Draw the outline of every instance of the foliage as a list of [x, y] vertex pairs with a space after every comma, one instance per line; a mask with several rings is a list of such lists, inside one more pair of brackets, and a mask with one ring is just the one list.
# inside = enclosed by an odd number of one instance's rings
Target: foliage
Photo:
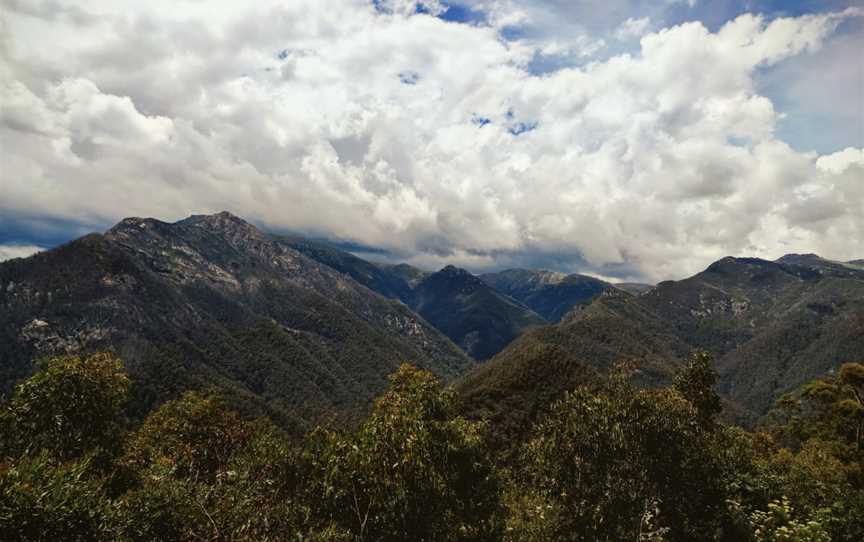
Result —
[[[137, 426], [125, 428], [121, 407], [129, 384], [113, 356], [64, 357], [41, 364], [39, 372], [18, 387], [16, 395], [0, 407], [5, 457], [0, 464], [0, 540], [190, 541], [194, 540], [359, 542], [364, 541], [497, 541], [528, 542], [581, 540], [800, 542], [849, 541], [864, 539], [864, 494], [854, 412], [847, 404], [860, 390], [860, 372], [854, 364], [845, 364], [838, 374], [810, 383], [784, 402], [770, 425], [756, 434], [720, 424], [710, 357], [698, 355], [676, 375], [671, 388], [636, 388], [623, 372], [591, 378], [591, 385], [578, 385], [540, 413], [524, 439], [513, 443], [515, 455], [492, 454], [488, 424], [459, 417], [456, 395], [427, 372], [404, 364], [390, 378], [390, 388], [375, 401], [367, 418], [355, 430], [314, 429], [304, 438], [292, 438], [267, 419], [242, 417], [217, 395], [190, 392], [161, 406]], [[56, 429], [35, 407], [44, 406], [72, 436], [52, 442]], [[87, 411], [92, 419], [70, 411], [73, 404]], [[56, 390], [58, 402], [47, 401]]]
[[454, 397], [451, 391], [443, 391], [430, 373], [404, 365], [391, 378], [391, 387], [375, 404], [370, 416], [355, 435], [346, 438], [332, 433], [321, 434], [322, 444], [316, 452], [315, 467], [322, 475], [321, 499], [332, 503], [331, 517], [363, 539], [387, 541], [411, 540], [446, 541], [452, 540], [479, 541], [495, 538], [498, 503], [495, 476], [483, 445], [482, 427], [456, 416]]
[[130, 437], [124, 461], [136, 470], [157, 468], [176, 478], [201, 479], [212, 480], [238, 450], [251, 439], [251, 431], [248, 423], [244, 422], [236, 413], [225, 408], [218, 398], [204, 396], [196, 392], [188, 392], [180, 399], [167, 402], [149, 416], [138, 430]]
[[859, 540], [864, 538], [864, 450], [862, 446], [862, 424], [864, 420], [864, 365], [857, 363], [845, 363], [836, 374], [814, 380], [782, 398], [769, 418], [772, 430], [777, 440], [787, 446], [773, 451], [767, 459], [783, 481], [783, 494], [788, 497], [790, 504], [803, 515], [823, 515], [822, 524], [828, 531], [833, 540]]
[[55, 540], [84, 541], [107, 539], [106, 518], [110, 508], [100, 479], [92, 477], [92, 456], [59, 465], [46, 450], [32, 457], [21, 457], [13, 463], [0, 465], [0, 539], [28, 541]]
[[[524, 485], [535, 494], [534, 501], [538, 513], [529, 513], [525, 530], [543, 533], [540, 538], [559, 540], [607, 540], [638, 539], [649, 532], [664, 533], [668, 540], [712, 539], [725, 510], [720, 464], [712, 454], [712, 440], [697, 421], [698, 414], [689, 402], [672, 390], [636, 390], [619, 381], [601, 393], [593, 393], [586, 388], [579, 388], [565, 397], [539, 425], [535, 436], [525, 448], [523, 461], [526, 467]], [[522, 539], [521, 526], [513, 526], [516, 539]]]
[[713, 367], [713, 361], [711, 355], [705, 352], [700, 352], [695, 354], [685, 367], [674, 376], [673, 387], [678, 393], [690, 402], [697, 411], [704, 423], [711, 423], [722, 410], [720, 398], [714, 388], [717, 381], [717, 374]]
[[819, 520], [813, 519], [806, 521], [801, 521], [794, 518], [792, 508], [788, 500], [784, 498], [780, 501], [771, 502], [766, 511], [754, 511], [749, 518], [753, 528], [755, 540], [759, 542], [830, 542], [831, 538]]
[[85, 452], [96, 449], [113, 450], [118, 442], [123, 420], [122, 408], [127, 396], [129, 381], [121, 369], [121, 362], [110, 354], [96, 354], [82, 357], [69, 356], [46, 359], [38, 363], [39, 373], [17, 386], [11, 402], [4, 408], [4, 430], [7, 434], [9, 451], [17, 451], [30, 455], [45, 451], [60, 459], [70, 459], [82, 456]]

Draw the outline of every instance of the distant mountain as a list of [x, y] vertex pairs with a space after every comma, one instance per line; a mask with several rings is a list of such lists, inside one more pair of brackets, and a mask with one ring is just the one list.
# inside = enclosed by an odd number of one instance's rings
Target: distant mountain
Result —
[[485, 360], [498, 352], [526, 330], [548, 324], [545, 320], [520, 303], [499, 293], [479, 278], [462, 269], [450, 265], [428, 276], [416, 285], [410, 304], [412, 308], [477, 360]]
[[399, 299], [452, 340], [474, 359], [485, 360], [497, 353], [526, 330], [547, 324], [546, 320], [521, 303], [497, 291], [484, 281], [464, 270], [449, 266], [435, 273], [426, 272], [406, 264], [391, 265], [371, 263], [327, 244], [292, 238], [285, 241], [294, 249], [353, 278], [362, 284], [386, 296]]
[[387, 374], [407, 360], [447, 378], [460, 374], [472, 363], [452, 342], [401, 303], [382, 296], [348, 276], [301, 254], [286, 242], [273, 239], [246, 222], [228, 213], [193, 217], [171, 224], [152, 219], [127, 218], [103, 235], [92, 234], [58, 248], [27, 258], [0, 263], [0, 385], [7, 394], [12, 383], [30, 372], [30, 359], [43, 355], [111, 348], [123, 358], [134, 381], [135, 404], [142, 414], [154, 404], [190, 388], [219, 387], [252, 412], [266, 412], [288, 424], [326, 413], [356, 410], [384, 388]]
[[777, 263], [804, 267], [821, 272], [826, 272], [836, 276], [845, 276], [849, 277], [860, 276], [861, 269], [854, 261], [850, 262], [839, 262], [826, 259], [814, 254], [788, 254], [776, 260]]
[[279, 241], [315, 260], [351, 277], [358, 282], [384, 296], [405, 301], [410, 298], [413, 286], [408, 276], [404, 276], [393, 267], [389, 268], [372, 263], [343, 250], [337, 248], [325, 242], [315, 241], [299, 237], [277, 237]]
[[714, 353], [724, 397], [739, 421], [752, 421], [765, 412], [779, 395], [848, 361], [864, 360], [864, 261], [836, 262], [811, 254], [789, 254], [773, 262], [754, 258], [722, 258], [691, 278], [648, 285], [611, 284], [592, 277], [519, 269], [477, 276], [451, 265], [433, 274], [410, 266], [372, 263], [322, 241], [268, 235], [230, 213], [189, 217], [173, 224], [144, 218], [126, 218], [103, 235], [93, 234], [35, 256], [0, 263], [0, 393], [8, 394], [13, 383], [31, 372], [30, 360], [47, 355], [112, 348], [124, 359], [135, 382], [133, 403], [138, 415], [187, 389], [219, 388], [249, 413], [267, 413], [290, 427], [322, 415], [357, 412], [385, 385], [385, 377], [405, 360], [450, 379], [466, 373], [477, 361], [492, 358], [457, 383], [467, 414], [491, 416], [497, 428], [517, 432], [565, 391], [622, 362], [630, 362], [636, 380], [650, 386], [666, 382], [678, 365], [696, 349]]
[[654, 287], [654, 285], [642, 283], [626, 282], [620, 283], [614, 283], [614, 287], [632, 294], [635, 295], [640, 295], [648, 291]]
[[588, 276], [576, 274], [566, 275], [562, 273], [542, 270], [510, 269], [500, 272], [481, 275], [482, 280], [497, 290], [519, 301], [550, 322], [556, 322], [576, 306], [588, 303], [602, 292], [613, 287], [610, 283]]
[[525, 436], [522, 432], [555, 400], [578, 385], [591, 382], [597, 374], [605, 373], [618, 362], [635, 361], [638, 370], [637, 377], [640, 382], [651, 385], [667, 382], [679, 360], [689, 352], [689, 347], [676, 336], [673, 326], [640, 304], [637, 297], [615, 288], [605, 291], [587, 307], [574, 310], [556, 325], [543, 327], [526, 333], [486, 363], [478, 366], [457, 383], [457, 389], [462, 399], [465, 414], [473, 418], [489, 418], [494, 432], [506, 441]]
[[415, 288], [421, 281], [428, 277], [431, 273], [404, 263], [392, 265], [379, 263], [378, 266], [392, 275], [399, 278], [407, 283], [411, 289]]
[[825, 260], [791, 255], [774, 262], [752, 258], [725, 258], [710, 265], [706, 270], [685, 280], [663, 282], [638, 297], [619, 291], [605, 292], [586, 307], [570, 312], [558, 325], [529, 332], [481, 367], [474, 369], [459, 385], [469, 414], [493, 413], [496, 424], [517, 426], [589, 372], [606, 371], [619, 360], [635, 363], [637, 378], [647, 383], [661, 382], [695, 349], [713, 352], [721, 378], [720, 387], [734, 414], [751, 421], [766, 411], [778, 396], [837, 367], [843, 362], [864, 359], [864, 272]]

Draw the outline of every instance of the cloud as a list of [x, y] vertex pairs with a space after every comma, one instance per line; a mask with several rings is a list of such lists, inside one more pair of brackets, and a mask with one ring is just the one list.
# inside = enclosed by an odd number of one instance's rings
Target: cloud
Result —
[[[93, 2], [74, 19], [13, 11], [3, 14], [0, 71], [0, 214], [6, 221], [41, 219], [105, 225], [129, 215], [177, 219], [192, 213], [227, 209], [274, 229], [299, 230], [377, 246], [416, 262], [460, 263], [478, 268], [533, 263], [604, 275], [655, 280], [688, 274], [729, 253], [775, 258], [789, 251], [811, 251], [846, 261], [864, 255], [864, 217], [859, 148], [822, 155], [798, 152], [776, 134], [784, 115], [758, 89], [757, 73], [796, 56], [819, 50], [853, 11], [770, 20], [743, 14], [714, 32], [694, 21], [642, 35], [638, 50], [538, 75], [529, 69], [537, 55], [572, 54], [587, 43], [576, 34], [552, 51], [548, 38], [502, 40], [502, 27], [537, 24], [535, 13], [484, 5], [490, 25], [459, 24], [435, 18], [435, 3], [397, 2], [309, 1], [214, 5], [205, 2]], [[86, 34], [75, 26], [89, 20]]]
[[0, 244], [0, 262], [15, 258], [25, 258], [45, 249], [37, 246], [25, 245], [8, 245]]
[[617, 39], [624, 40], [641, 37], [646, 31], [650, 25], [651, 22], [649, 17], [634, 18], [630, 17], [620, 24], [614, 34]]
[[861, 142], [864, 138], [864, 69], [861, 52], [864, 47], [864, 18], [858, 17], [847, 20], [838, 31], [837, 35], [812, 54], [801, 55], [791, 58], [757, 77], [758, 89], [772, 96], [779, 107], [788, 112], [778, 127], [778, 134], [796, 148], [824, 152], [830, 152], [850, 142]]

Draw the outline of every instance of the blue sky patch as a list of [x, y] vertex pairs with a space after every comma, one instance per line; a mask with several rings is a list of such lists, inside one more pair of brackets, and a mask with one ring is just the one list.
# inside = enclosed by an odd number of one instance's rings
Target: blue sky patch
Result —
[[487, 18], [485, 13], [479, 10], [475, 10], [468, 6], [463, 4], [452, 4], [446, 3], [447, 9], [442, 13], [438, 17], [446, 21], [467, 24], [479, 25], [487, 23]]
[[415, 85], [419, 82], [420, 77], [418, 73], [414, 71], [406, 71], [398, 73], [398, 77], [401, 83], [407, 85]]
[[523, 28], [516, 26], [505, 26], [499, 31], [499, 35], [506, 41], [516, 41], [525, 37], [525, 31]]
[[508, 129], [508, 131], [511, 135], [516, 136], [532, 131], [536, 129], [538, 125], [538, 121], [533, 121], [531, 122], [518, 122], [512, 125]]
[[492, 120], [486, 117], [481, 116], [476, 114], [472, 116], [471, 122], [479, 127], [483, 127], [484, 126], [492, 123]]

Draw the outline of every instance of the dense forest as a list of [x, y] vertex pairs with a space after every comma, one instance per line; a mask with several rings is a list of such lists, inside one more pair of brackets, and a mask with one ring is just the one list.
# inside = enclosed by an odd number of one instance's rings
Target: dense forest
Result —
[[122, 370], [122, 363], [111, 354], [44, 359], [33, 376], [19, 384], [0, 410], [0, 540], [118, 540], [493, 541], [608, 540], [851, 541], [864, 540], [864, 364], [847, 363], [837, 372], [783, 397], [759, 430], [750, 432], [718, 422], [722, 404], [714, 390], [716, 376], [710, 356], [698, 354], [676, 374], [671, 387], [650, 389], [633, 387], [627, 366], [618, 367], [606, 378], [572, 389], [543, 416], [521, 441], [490, 446], [494, 426], [462, 417], [459, 396], [427, 372], [405, 364], [391, 376], [388, 390], [376, 400], [365, 420], [352, 427], [317, 427], [303, 437], [288, 435], [267, 419], [242, 418], [217, 395], [193, 391], [160, 406], [140, 423], [131, 423], [124, 403], [135, 385]]

